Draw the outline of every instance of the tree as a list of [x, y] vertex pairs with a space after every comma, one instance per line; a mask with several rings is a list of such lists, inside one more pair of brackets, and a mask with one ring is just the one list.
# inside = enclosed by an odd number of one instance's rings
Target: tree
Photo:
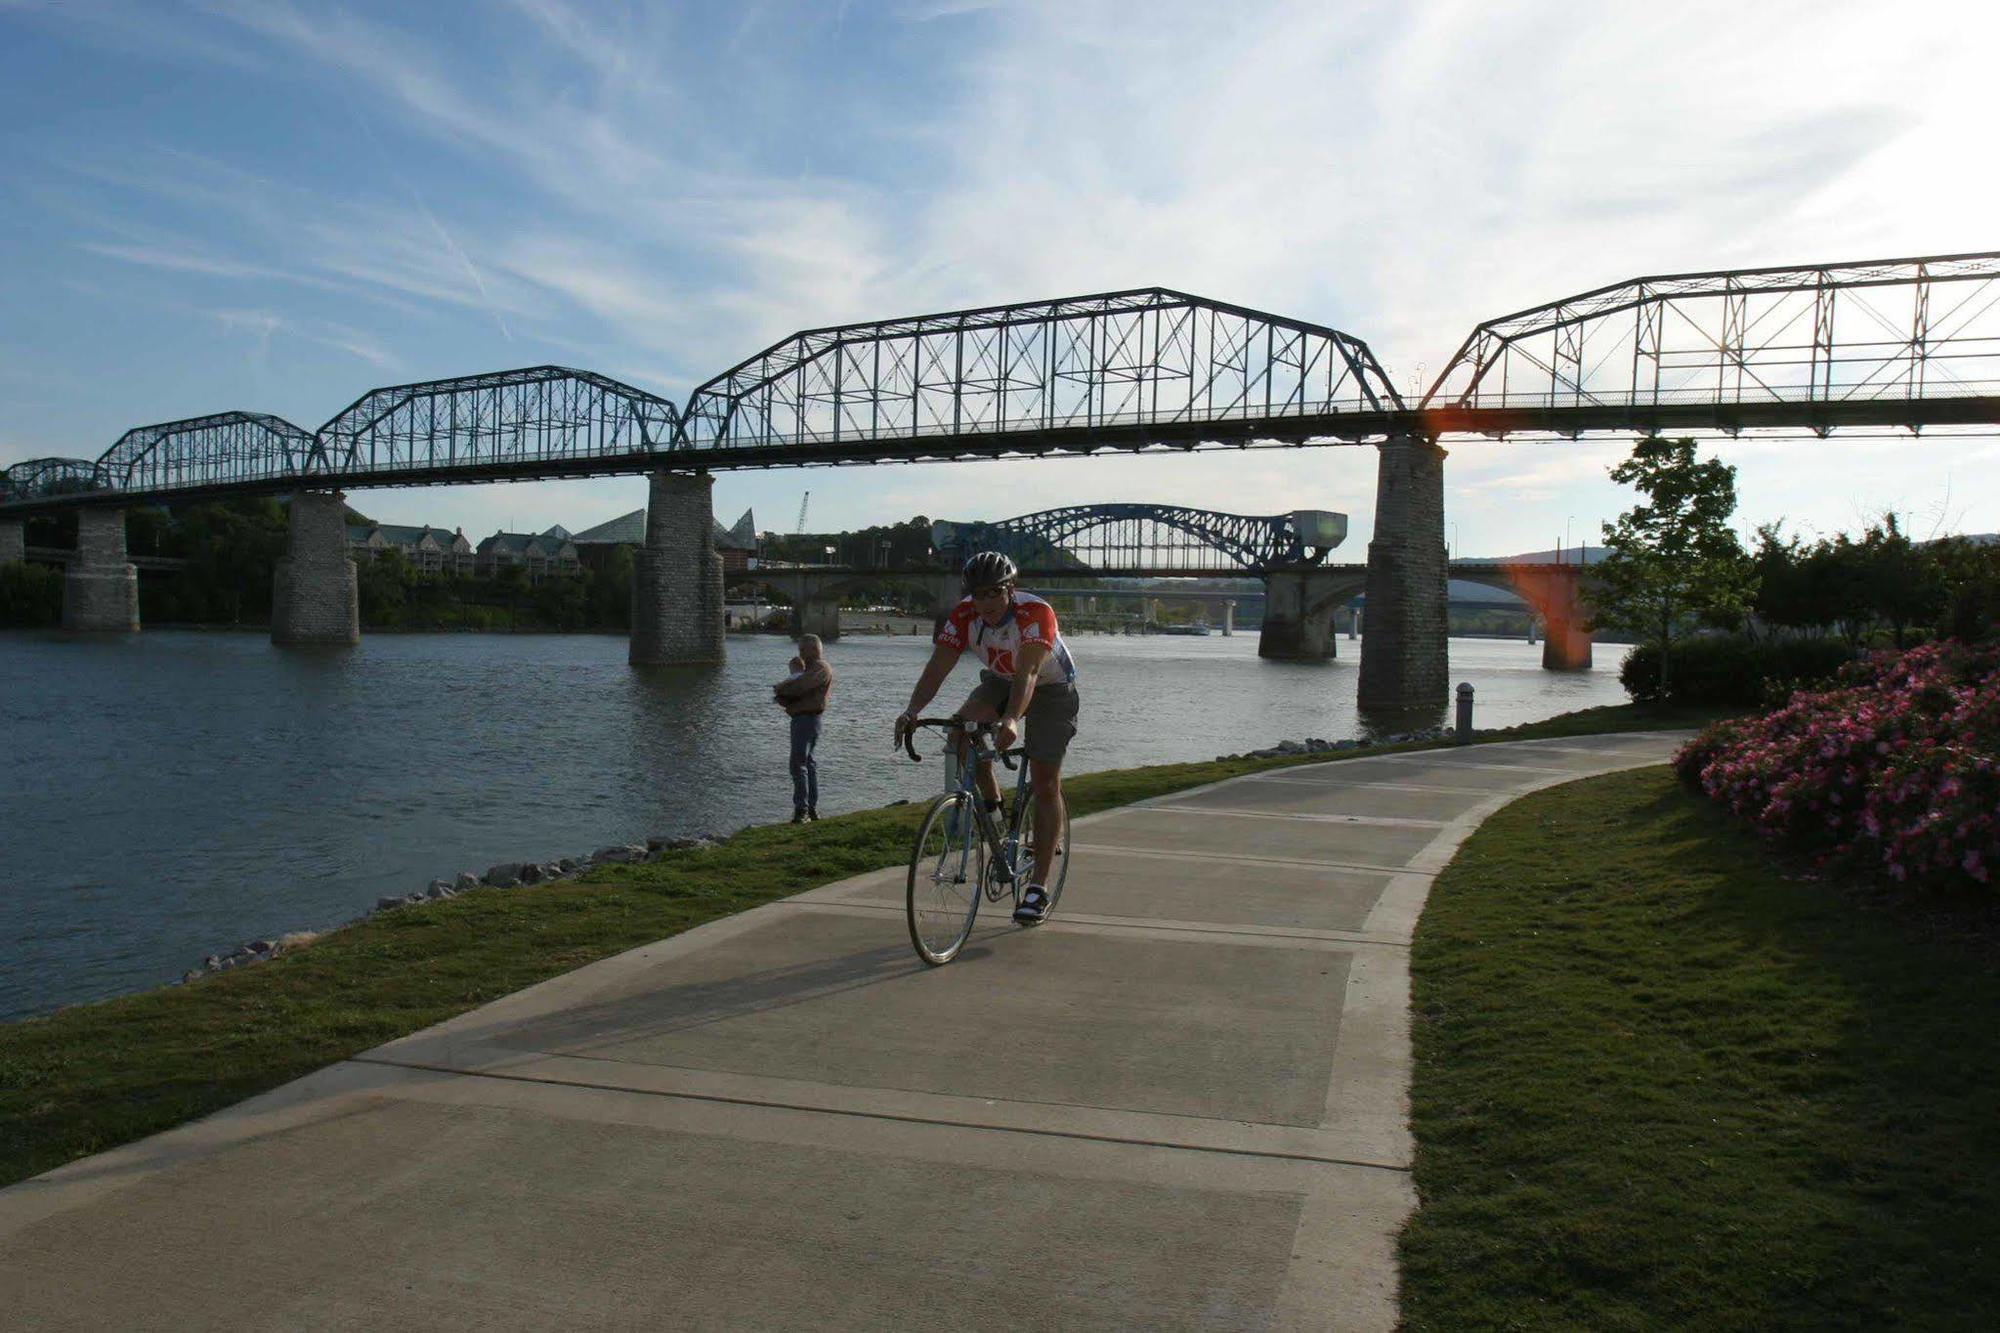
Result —
[[418, 581], [417, 573], [400, 549], [389, 548], [378, 552], [373, 558], [357, 561], [357, 584], [360, 618], [369, 627], [396, 628], [404, 625], [404, 612], [412, 589]]
[[288, 548], [287, 510], [277, 501], [266, 497], [241, 497], [232, 499], [198, 503], [175, 515], [179, 541], [188, 563], [176, 580], [192, 620], [241, 622], [246, 615], [254, 621], [268, 620], [275, 567]]
[[1598, 625], [1631, 630], [1660, 648], [1660, 694], [1668, 693], [1672, 640], [1689, 620], [1727, 626], [1738, 623], [1755, 590], [1755, 567], [1727, 523], [1736, 506], [1735, 469], [1717, 460], [1697, 461], [1692, 439], [1670, 441], [1655, 437], [1636, 442], [1630, 457], [1609, 473], [1613, 481], [1634, 486], [1649, 500], [1602, 527], [1608, 556], [1589, 570], [1589, 595]]
[[64, 591], [64, 576], [62, 570], [19, 560], [0, 563], [0, 627], [35, 627], [52, 626], [60, 623]]
[[1941, 595], [1940, 632], [1968, 643], [1981, 643], [2000, 636], [2000, 540], [1950, 537], [1931, 542], [1927, 550], [1938, 579]]
[[1896, 648], [1903, 648], [1907, 629], [1914, 624], [1933, 624], [1944, 609], [1946, 595], [1937, 562], [1902, 533], [1896, 514], [1887, 511], [1882, 522], [1868, 527], [1859, 542], [1853, 544], [1861, 602], [1866, 611], [1892, 628]]

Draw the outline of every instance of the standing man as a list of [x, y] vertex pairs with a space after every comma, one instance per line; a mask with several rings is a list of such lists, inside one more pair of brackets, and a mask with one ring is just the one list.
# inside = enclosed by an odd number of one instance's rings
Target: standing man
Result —
[[777, 701], [790, 716], [790, 770], [793, 786], [794, 812], [791, 823], [817, 821], [817, 768], [814, 753], [833, 678], [818, 635], [806, 634], [798, 642], [801, 670], [772, 686]]
[[[965, 596], [945, 619], [934, 638], [934, 651], [894, 728], [898, 745], [969, 646], [980, 653], [983, 667], [979, 682], [955, 716], [979, 723], [997, 722], [994, 739], [997, 750], [1013, 747], [1024, 719], [1028, 725], [1025, 745], [1035, 808], [1035, 863], [1032, 882], [1024, 888], [1014, 918], [1026, 926], [1041, 922], [1048, 910], [1047, 884], [1066, 820], [1059, 775], [1067, 746], [1077, 731], [1076, 666], [1059, 632], [1054, 609], [1040, 597], [1016, 591], [1017, 567], [1003, 552], [982, 552], [971, 557], [961, 571]], [[989, 810], [1000, 807], [1000, 793], [990, 763], [981, 765], [976, 781]]]

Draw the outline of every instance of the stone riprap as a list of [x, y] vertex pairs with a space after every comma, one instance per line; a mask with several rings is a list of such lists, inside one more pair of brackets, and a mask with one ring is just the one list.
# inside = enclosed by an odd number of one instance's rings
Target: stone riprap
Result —
[[[433, 879], [422, 892], [378, 897], [374, 907], [347, 924], [355, 924], [375, 914], [419, 904], [450, 899], [481, 888], [516, 888], [571, 879], [599, 864], [630, 864], [659, 859], [669, 853], [718, 846], [726, 837], [720, 834], [650, 837], [645, 844], [621, 845], [582, 857], [564, 857], [544, 863], [503, 863], [492, 867], [482, 876], [464, 870], [452, 880]], [[318, 932], [301, 930], [276, 941], [265, 940], [246, 943], [224, 953], [205, 956], [202, 965], [183, 974], [179, 983], [198, 981], [205, 975], [272, 958], [285, 948], [317, 938]]]

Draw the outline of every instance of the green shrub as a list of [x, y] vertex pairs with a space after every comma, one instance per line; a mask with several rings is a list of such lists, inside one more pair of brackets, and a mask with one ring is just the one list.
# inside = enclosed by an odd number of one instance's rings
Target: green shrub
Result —
[[[1828, 681], [1855, 654], [1838, 638], [1800, 637], [1754, 639], [1741, 635], [1715, 635], [1679, 641], [1672, 649], [1669, 685], [1663, 697], [1674, 702], [1753, 705], [1789, 695], [1796, 688]], [[1642, 643], [1627, 656], [1620, 670], [1620, 681], [1633, 700], [1661, 701], [1659, 646]]]
[[14, 561], [0, 565], [0, 627], [43, 627], [60, 623], [63, 595], [63, 574], [61, 570], [45, 565]]

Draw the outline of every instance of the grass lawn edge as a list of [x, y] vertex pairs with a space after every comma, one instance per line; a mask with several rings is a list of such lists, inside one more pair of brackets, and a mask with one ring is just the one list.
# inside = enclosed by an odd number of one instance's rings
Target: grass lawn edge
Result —
[[1405, 1328], [1990, 1328], [2000, 1321], [2000, 1123], [1989, 1113], [2000, 1081], [2000, 1039], [1989, 1017], [2000, 1004], [2000, 911], [1988, 900], [1949, 903], [1826, 872], [1766, 842], [1656, 766], [1579, 779], [1521, 797], [1483, 822], [1434, 882], [1411, 951], [1413, 1181], [1421, 1201], [1398, 1237]]

